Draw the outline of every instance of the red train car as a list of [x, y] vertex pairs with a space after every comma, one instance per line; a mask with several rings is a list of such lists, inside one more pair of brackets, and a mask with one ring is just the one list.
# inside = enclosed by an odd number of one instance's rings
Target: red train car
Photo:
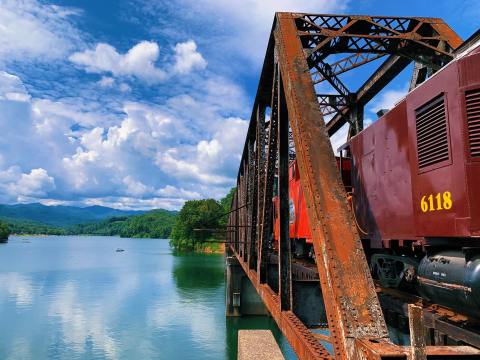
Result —
[[[342, 177], [351, 200], [352, 211], [373, 273], [385, 286], [409, 288], [416, 291], [429, 300], [445, 305], [475, 316], [480, 316], [480, 47], [477, 43], [403, 98], [399, 103], [370, 126], [348, 141], [342, 148]], [[295, 161], [290, 165], [290, 206], [291, 218], [290, 235], [296, 257], [311, 253], [311, 240], [305, 204]], [[275, 223], [275, 239], [278, 239], [278, 219]]]
[[[306, 211], [306, 203], [303, 194], [303, 189], [301, 185], [297, 162], [294, 159], [289, 166], [289, 192], [290, 196], [289, 203], [289, 233], [294, 245], [293, 249], [295, 256], [300, 257], [308, 256], [312, 257], [313, 253], [311, 232], [309, 220]], [[351, 169], [350, 160], [337, 158], [337, 165], [342, 167], [342, 179], [347, 188], [350, 186], [350, 173]], [[277, 242], [279, 231], [279, 200], [276, 196], [274, 199], [274, 238]]]

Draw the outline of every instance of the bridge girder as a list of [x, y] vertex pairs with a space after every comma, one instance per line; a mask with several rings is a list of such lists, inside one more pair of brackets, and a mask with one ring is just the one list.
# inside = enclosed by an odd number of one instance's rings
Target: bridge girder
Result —
[[[435, 71], [452, 59], [452, 52], [461, 44], [461, 40], [441, 19], [426, 18], [386, 17], [276, 13], [256, 96], [239, 171], [228, 224], [236, 230], [227, 233], [231, 253], [235, 255], [300, 359], [380, 359], [384, 357], [403, 359], [410, 355], [410, 349], [391, 343], [385, 322], [358, 233], [348, 205], [329, 139], [346, 122], [350, 123], [350, 133], [354, 134], [362, 129], [361, 116], [352, 117], [412, 61]], [[321, 337], [314, 334], [298, 317], [289, 236], [289, 201], [288, 176], [289, 146], [293, 139], [312, 235], [321, 289], [324, 301], [330, 335]], [[280, 234], [276, 275], [279, 281], [273, 284], [269, 274], [275, 177], [278, 181]], [[338, 76], [356, 68], [383, 58], [387, 57], [375, 72], [355, 91], [351, 91]], [[314, 87], [326, 81], [337, 91], [333, 94], [318, 93]], [[461, 354], [453, 346], [446, 349], [429, 347], [428, 351], [441, 356], [443, 351], [450, 355]], [[339, 53], [351, 54], [346, 57], [329, 64], [326, 58]], [[327, 340], [332, 344], [333, 354], [326, 350], [319, 339]], [[333, 118], [326, 124], [323, 116], [332, 114]], [[419, 85], [415, 78], [412, 84]]]

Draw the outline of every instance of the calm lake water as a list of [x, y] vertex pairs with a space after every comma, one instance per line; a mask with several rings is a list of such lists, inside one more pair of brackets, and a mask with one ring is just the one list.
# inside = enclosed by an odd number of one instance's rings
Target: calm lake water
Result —
[[[173, 255], [166, 240], [140, 239], [123, 239], [115, 237], [11, 237], [8, 243], [0, 245], [0, 359], [134, 359], [236, 359], [237, 332], [239, 328], [271, 329], [288, 359], [294, 359], [294, 355], [272, 319], [268, 317], [225, 318], [224, 289], [224, 258], [220, 255], [187, 254]], [[116, 252], [116, 248], [123, 248], [125, 252]]]

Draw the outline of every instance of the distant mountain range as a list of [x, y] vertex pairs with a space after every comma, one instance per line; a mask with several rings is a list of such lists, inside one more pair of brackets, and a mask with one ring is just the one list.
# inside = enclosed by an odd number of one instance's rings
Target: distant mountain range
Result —
[[121, 210], [100, 206], [79, 207], [67, 206], [48, 206], [38, 203], [32, 203], [30, 204], [0, 205], [0, 219], [6, 220], [35, 222], [57, 227], [68, 227], [77, 224], [81, 224], [95, 222], [107, 219], [112, 217], [123, 216], [140, 215], [145, 213], [145, 211], [139, 211]]

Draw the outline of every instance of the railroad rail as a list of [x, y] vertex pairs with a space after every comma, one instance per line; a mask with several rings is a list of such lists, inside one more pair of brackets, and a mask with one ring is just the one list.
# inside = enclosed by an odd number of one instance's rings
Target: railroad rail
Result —
[[[234, 195], [228, 225], [233, 231], [227, 231], [228, 255], [236, 259], [300, 359], [424, 359], [479, 358], [479, 351], [473, 347], [422, 342], [424, 322], [438, 326], [440, 319], [424, 316], [425, 309], [412, 308], [409, 320], [412, 347], [395, 344], [390, 337], [382, 307], [383, 289], [379, 299], [352, 215], [331, 146], [330, 137], [344, 126], [348, 126], [348, 135], [353, 136], [363, 129], [363, 110], [366, 104], [411, 63], [415, 64], [410, 87], [413, 89], [451, 60], [455, 49], [463, 42], [441, 19], [429, 18], [277, 13], [272, 28], [237, 178], [237, 190]], [[293, 155], [297, 161], [311, 226], [316, 265], [315, 272], [293, 262], [289, 240], [289, 215], [288, 164]], [[362, 66], [371, 69], [373, 64], [379, 64], [372, 74], [353, 92], [338, 76]], [[271, 248], [273, 188], [278, 188], [280, 207], [280, 232], [278, 254], [274, 255]], [[330, 335], [319, 335], [312, 330], [324, 318]], [[384, 299], [399, 299], [391, 294], [385, 294]], [[302, 279], [298, 274], [303, 272], [312, 278]], [[458, 341], [469, 342], [462, 336]], [[323, 92], [327, 85], [331, 91]], [[273, 186], [276, 178], [279, 186]]]

